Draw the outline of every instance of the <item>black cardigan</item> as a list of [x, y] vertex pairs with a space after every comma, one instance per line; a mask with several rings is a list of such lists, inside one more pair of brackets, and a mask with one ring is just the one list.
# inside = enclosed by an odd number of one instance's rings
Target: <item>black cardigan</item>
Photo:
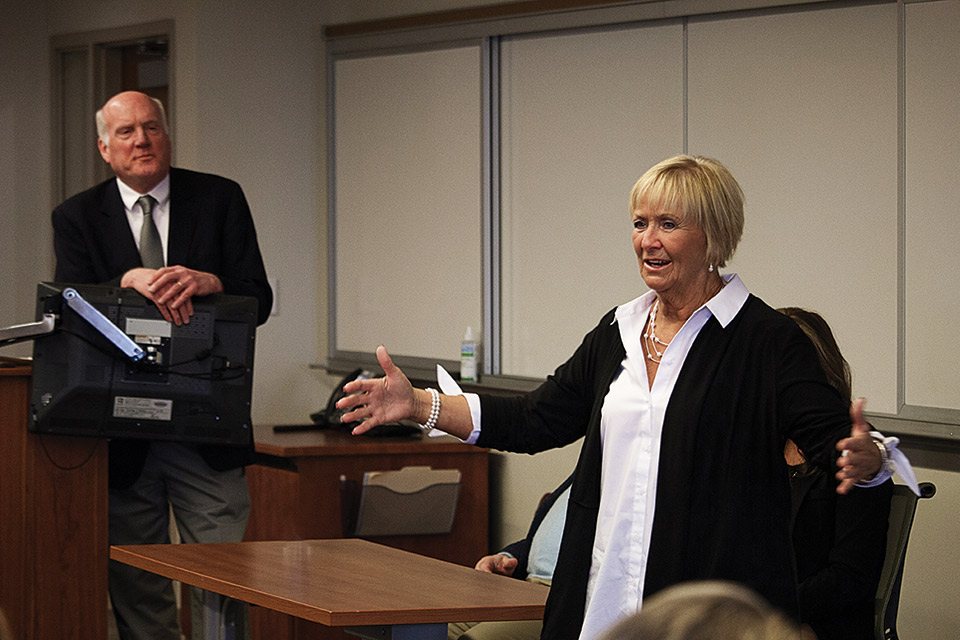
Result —
[[[798, 605], [790, 535], [790, 493], [783, 447], [787, 436], [795, 440], [813, 464], [832, 469], [835, 442], [850, 432], [849, 412], [837, 392], [827, 384], [812, 345], [794, 322], [751, 295], [734, 319], [725, 328], [712, 316], [698, 335], [684, 363], [667, 408], [662, 432], [656, 505], [644, 591], [645, 597], [678, 582], [701, 579], [727, 579], [745, 584], [796, 617]], [[482, 428], [477, 445], [511, 451], [533, 453], [584, 439], [573, 482], [559, 558], [545, 614], [543, 638], [557, 640], [578, 638], [583, 618], [592, 547], [600, 502], [601, 453], [600, 412], [609, 387], [625, 355], [613, 309], [586, 338], [573, 356], [533, 392], [517, 398], [481, 396]]]

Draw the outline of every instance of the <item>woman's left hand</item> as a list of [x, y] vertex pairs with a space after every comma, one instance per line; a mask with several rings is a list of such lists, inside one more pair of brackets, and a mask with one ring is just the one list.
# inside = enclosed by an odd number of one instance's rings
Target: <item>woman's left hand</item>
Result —
[[870, 434], [870, 427], [864, 418], [865, 399], [859, 397], [851, 406], [850, 412], [852, 424], [850, 437], [842, 439], [837, 443], [836, 448], [844, 453], [837, 459], [838, 471], [835, 476], [839, 482], [836, 493], [845, 494], [858, 483], [873, 478], [880, 470], [882, 460], [880, 452], [874, 439]]

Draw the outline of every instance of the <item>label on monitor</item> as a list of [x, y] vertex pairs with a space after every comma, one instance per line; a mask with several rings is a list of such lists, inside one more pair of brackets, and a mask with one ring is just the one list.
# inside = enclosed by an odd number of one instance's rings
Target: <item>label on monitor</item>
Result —
[[118, 396], [114, 397], [113, 417], [145, 420], [172, 421], [172, 409], [173, 401], [164, 399]]
[[125, 319], [125, 332], [129, 335], [144, 338], [170, 338], [172, 334], [172, 324], [164, 320], [153, 320], [149, 319], [129, 317]]

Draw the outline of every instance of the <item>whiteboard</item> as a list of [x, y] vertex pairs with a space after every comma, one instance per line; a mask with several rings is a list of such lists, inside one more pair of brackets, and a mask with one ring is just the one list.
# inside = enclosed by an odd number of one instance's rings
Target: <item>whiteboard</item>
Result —
[[960, 181], [957, 177], [957, 163], [960, 158], [960, 21], [960, 2], [930, 2], [905, 6], [906, 90], [906, 248], [905, 355], [906, 404], [960, 409], [960, 376], [957, 372], [960, 350], [954, 320], [960, 316], [960, 300], [955, 283], [960, 269]]
[[502, 304], [502, 368], [504, 374], [543, 377], [568, 358], [605, 312], [646, 292], [631, 243], [632, 227], [627, 198], [634, 183], [648, 166], [683, 149], [683, 54], [682, 25], [675, 21], [667, 24], [508, 40], [501, 46]]
[[867, 397], [870, 411], [897, 412], [898, 207], [897, 174], [897, 6], [892, 4], [734, 16], [723, 19], [691, 19], [689, 26], [689, 151], [715, 156], [729, 167], [746, 195], [744, 238], [728, 270], [739, 272], [750, 290], [772, 306], [800, 306], [819, 312], [829, 322], [852, 369], [854, 394]]
[[333, 144], [333, 220], [335, 351], [371, 353], [382, 343], [393, 353], [451, 360], [459, 358], [459, 345], [467, 325], [479, 330], [482, 316], [481, 83], [481, 46], [475, 45], [335, 60], [333, 74], [334, 105]]

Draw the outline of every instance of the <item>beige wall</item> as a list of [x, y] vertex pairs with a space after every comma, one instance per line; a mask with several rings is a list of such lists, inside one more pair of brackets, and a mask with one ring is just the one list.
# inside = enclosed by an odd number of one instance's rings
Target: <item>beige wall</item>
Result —
[[[53, 276], [49, 212], [55, 204], [50, 196], [49, 36], [166, 19], [175, 20], [175, 159], [181, 166], [228, 175], [242, 183], [253, 210], [269, 275], [278, 281], [278, 313], [259, 331], [253, 416], [257, 423], [302, 421], [325, 400], [335, 381], [309, 367], [326, 359], [325, 66], [322, 25], [388, 16], [486, 4], [478, 0], [370, 0], [363, 2], [296, 0], [270, 3], [253, 0], [223, 0], [217, 3], [80, 0], [66, 4], [55, 0], [5, 0], [0, 9], [0, 327], [32, 320], [35, 283]], [[960, 537], [956, 515], [960, 506], [960, 455], [932, 456], [920, 453], [919, 479], [935, 481], [940, 491], [935, 499], [921, 504], [917, 529], [908, 559], [900, 631], [915, 640], [936, 640], [952, 636], [960, 626], [960, 585], [954, 577], [960, 572]], [[494, 460], [493, 543], [506, 543], [524, 535], [538, 497], [554, 487], [573, 469], [577, 446], [536, 456], [496, 455]], [[29, 354], [29, 344], [4, 349], [2, 355]]]

